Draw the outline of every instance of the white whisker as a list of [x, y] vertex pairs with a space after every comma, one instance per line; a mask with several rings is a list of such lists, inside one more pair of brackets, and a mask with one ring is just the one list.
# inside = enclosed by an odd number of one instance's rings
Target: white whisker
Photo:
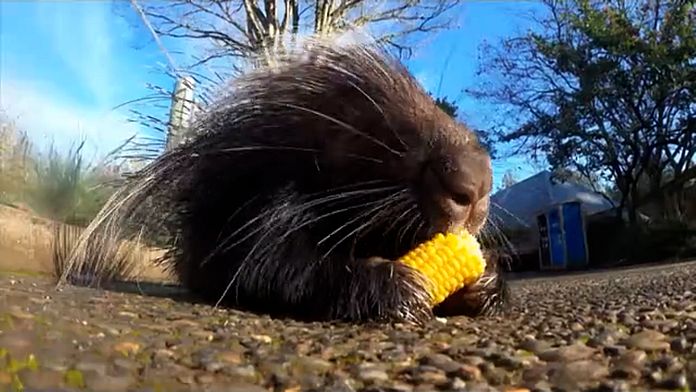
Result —
[[[371, 102], [377, 109], [381, 113], [384, 120], [387, 121], [387, 119], [383, 110], [377, 103], [373, 98], [357, 85], [354, 83], [349, 81], [348, 83], [357, 90]], [[394, 135], [404, 148], [408, 150], [409, 147], [400, 136], [396, 130], [392, 126], [388, 126], [392, 133]]]
[[[299, 147], [287, 146], [244, 146], [240, 147], [233, 147], [217, 150], [217, 152], [235, 152], [258, 151], [266, 151], [270, 150], [287, 151], [307, 152], [314, 153], [321, 153], [321, 150], [316, 149]], [[385, 162], [382, 160], [377, 158], [365, 156], [357, 154], [347, 153], [345, 156], [357, 159], [369, 161], [382, 164]], [[213, 152], [207, 153], [212, 154]]]

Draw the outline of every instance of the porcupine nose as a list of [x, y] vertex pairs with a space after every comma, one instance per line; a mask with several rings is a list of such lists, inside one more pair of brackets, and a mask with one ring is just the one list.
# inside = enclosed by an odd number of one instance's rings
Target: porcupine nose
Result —
[[479, 148], [470, 148], [465, 150], [451, 148], [444, 151], [428, 165], [426, 176], [426, 183], [439, 207], [441, 218], [446, 220], [448, 226], [479, 226], [483, 210], [487, 209], [488, 192], [492, 189], [492, 173], [490, 157], [488, 153]]

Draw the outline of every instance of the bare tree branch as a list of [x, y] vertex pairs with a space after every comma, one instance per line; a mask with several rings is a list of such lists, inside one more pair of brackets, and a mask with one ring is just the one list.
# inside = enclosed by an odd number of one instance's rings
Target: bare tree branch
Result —
[[275, 0], [173, 0], [165, 6], [143, 4], [145, 14], [152, 20], [154, 28], [159, 35], [166, 37], [201, 41], [208, 45], [210, 53], [201, 56], [190, 67], [201, 66], [208, 62], [238, 59], [242, 60], [261, 55], [263, 61], [270, 61], [275, 54], [284, 50], [284, 45], [292, 44], [299, 34], [326, 34], [350, 28], [367, 28], [378, 42], [394, 47], [402, 54], [410, 54], [413, 44], [407, 39], [418, 34], [435, 32], [450, 27], [452, 20], [448, 15], [460, 2], [456, 0], [405, 0], [383, 1], [360, 0], [285, 0], [280, 4]]

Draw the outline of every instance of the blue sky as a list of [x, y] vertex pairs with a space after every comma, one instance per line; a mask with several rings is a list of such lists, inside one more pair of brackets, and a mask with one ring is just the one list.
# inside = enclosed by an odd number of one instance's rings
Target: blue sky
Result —
[[[108, 151], [129, 137], [145, 130], [136, 124], [127, 122], [128, 108], [112, 109], [122, 103], [148, 94], [147, 83], [169, 87], [173, 81], [161, 73], [165, 59], [126, 1], [87, 0], [61, 1], [5, 1], [0, 1], [0, 107], [38, 142], [56, 141], [59, 145], [69, 143], [82, 136], [95, 153]], [[494, 110], [468, 98], [461, 91], [473, 82], [477, 65], [478, 46], [485, 40], [493, 41], [527, 29], [529, 25], [520, 15], [539, 6], [533, 2], [517, 1], [467, 1], [460, 9], [458, 28], [430, 37], [427, 42], [406, 64], [427, 89], [442, 96], [458, 99], [462, 120], [474, 126], [485, 126], [487, 117], [496, 115]], [[523, 158], [497, 160], [494, 164], [496, 187], [506, 169], [512, 169], [519, 180], [530, 175], [535, 171]], [[172, 51], [186, 51], [185, 43], [166, 41], [165, 45]]]

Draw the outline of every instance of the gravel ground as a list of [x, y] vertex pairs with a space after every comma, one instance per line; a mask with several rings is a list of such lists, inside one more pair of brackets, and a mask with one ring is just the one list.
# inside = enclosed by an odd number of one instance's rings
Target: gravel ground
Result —
[[50, 391], [65, 390], [114, 391], [290, 391], [313, 390], [342, 391], [417, 391], [440, 390], [569, 391], [687, 390], [696, 385], [696, 262], [657, 268], [575, 276], [558, 279], [527, 279], [513, 282], [514, 307], [506, 317], [474, 320], [463, 318], [441, 319], [422, 329], [406, 326], [364, 326], [297, 323], [158, 297], [68, 287], [56, 292], [47, 278], [0, 274], [0, 390]]

